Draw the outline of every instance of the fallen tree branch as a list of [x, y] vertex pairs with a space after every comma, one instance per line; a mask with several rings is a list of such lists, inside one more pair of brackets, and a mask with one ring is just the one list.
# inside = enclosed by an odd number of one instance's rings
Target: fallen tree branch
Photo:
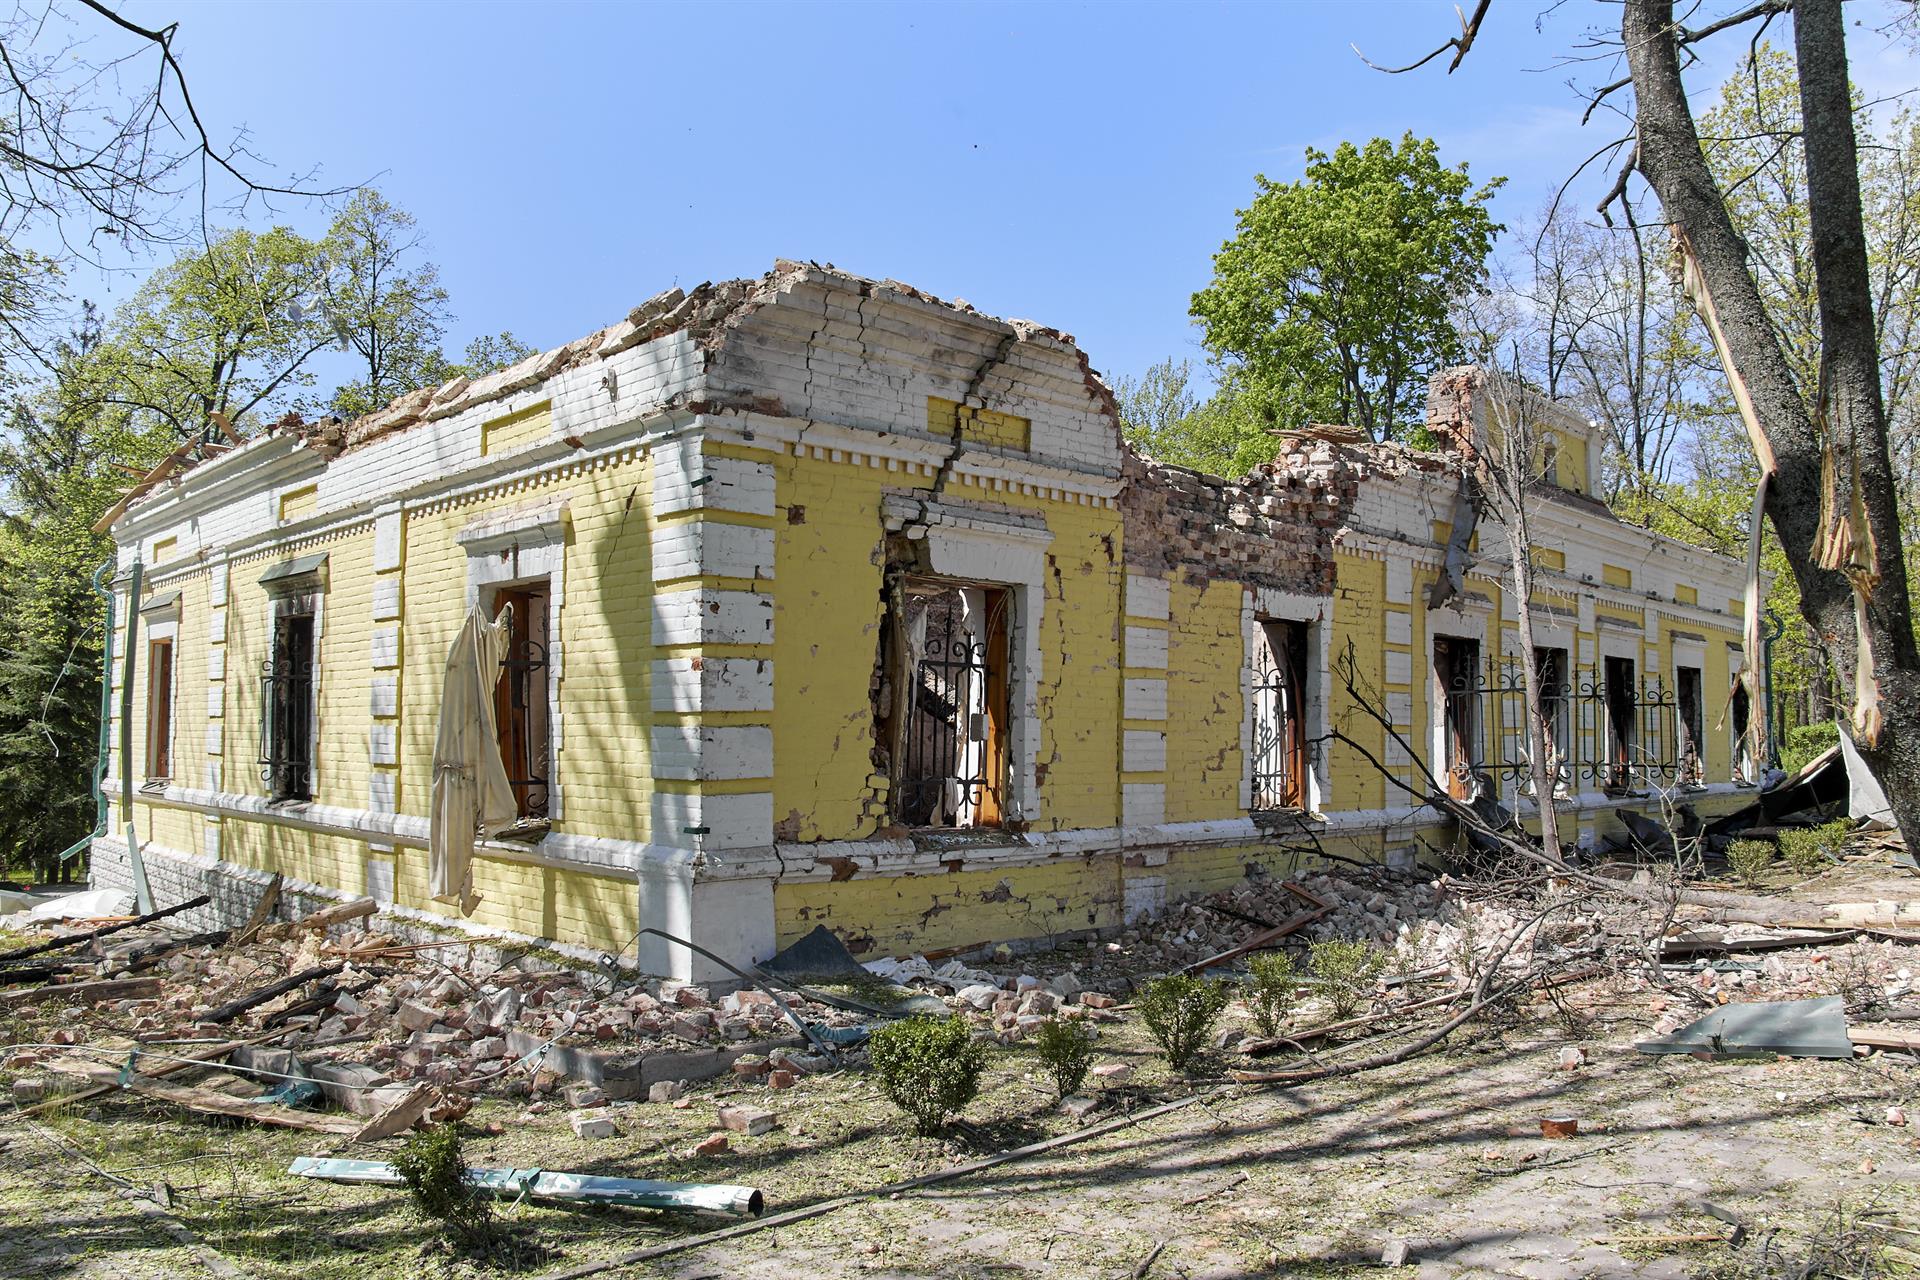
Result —
[[315, 980], [334, 976], [346, 969], [344, 963], [314, 967], [295, 974], [211, 1010], [199, 1021], [216, 1024], [228, 1022], [249, 1010]]
[[69, 936], [8, 953], [0, 959], [10, 965], [20, 960], [87, 943], [119, 932], [155, 922], [207, 904], [212, 900], [203, 894], [176, 905], [82, 933]]

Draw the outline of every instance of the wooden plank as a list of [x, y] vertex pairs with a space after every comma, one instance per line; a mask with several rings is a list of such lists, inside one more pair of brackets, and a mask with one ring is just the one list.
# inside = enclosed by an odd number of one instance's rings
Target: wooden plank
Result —
[[167, 1084], [150, 1076], [134, 1073], [123, 1079], [118, 1068], [68, 1059], [48, 1061], [48, 1069], [79, 1076], [106, 1088], [121, 1088], [138, 1095], [178, 1105], [199, 1113], [220, 1115], [275, 1126], [353, 1137], [359, 1134], [366, 1124], [352, 1117], [308, 1112], [275, 1103], [252, 1103], [209, 1089]]
[[[245, 1042], [227, 1041], [197, 1049], [174, 1060], [156, 1064], [147, 1074], [151, 1077], [158, 1077], [222, 1061]], [[16, 1114], [20, 1116], [32, 1116], [112, 1092], [118, 1085], [97, 1085], [67, 1095], [47, 1100], [19, 1110]]]
[[217, 1024], [230, 1021], [246, 1011], [315, 980], [334, 976], [345, 969], [344, 963], [311, 968], [282, 979], [249, 994], [238, 998], [208, 1012], [200, 1021]]
[[283, 874], [276, 871], [261, 897], [256, 903], [245, 925], [233, 938], [235, 945], [241, 945], [250, 941], [271, 917], [281, 895]]
[[1920, 1053], [1920, 1032], [1899, 1030], [1890, 1028], [1850, 1026], [1848, 1030], [1849, 1040], [1857, 1046], [1865, 1046], [1878, 1049]]
[[416, 1125], [440, 1099], [438, 1090], [429, 1085], [423, 1084], [416, 1087], [372, 1119], [363, 1123], [354, 1134], [354, 1141], [372, 1141], [402, 1133]]
[[121, 999], [145, 999], [159, 996], [163, 989], [163, 981], [155, 976], [138, 978], [49, 985], [28, 990], [0, 994], [0, 1009], [20, 1008], [60, 999], [73, 999], [92, 1004]]
[[333, 925], [372, 915], [378, 910], [378, 903], [373, 897], [364, 897], [334, 905], [313, 913], [300, 921], [300, 927], [315, 930], [323, 930]]

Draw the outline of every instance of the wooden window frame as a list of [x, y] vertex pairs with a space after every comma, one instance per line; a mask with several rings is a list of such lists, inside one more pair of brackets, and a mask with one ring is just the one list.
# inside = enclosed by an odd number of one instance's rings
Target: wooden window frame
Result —
[[174, 694], [176, 678], [175, 636], [149, 638], [147, 661], [147, 702], [146, 779], [150, 782], [166, 782], [172, 779], [174, 716]]

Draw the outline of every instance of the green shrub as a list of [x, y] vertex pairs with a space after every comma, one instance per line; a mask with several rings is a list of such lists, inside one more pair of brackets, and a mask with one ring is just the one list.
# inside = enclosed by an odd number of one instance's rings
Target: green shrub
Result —
[[392, 1162], [417, 1212], [436, 1224], [448, 1241], [470, 1247], [486, 1244], [492, 1233], [491, 1204], [485, 1195], [468, 1180], [459, 1135], [453, 1124], [428, 1127], [409, 1135]]
[[1832, 722], [1824, 722], [1788, 729], [1780, 755], [1781, 767], [1788, 773], [1795, 772], [1838, 742], [1838, 725]]
[[1292, 957], [1286, 952], [1273, 951], [1255, 954], [1249, 961], [1250, 975], [1246, 995], [1249, 1010], [1262, 1035], [1270, 1037], [1278, 1034], [1297, 999], [1299, 979]]
[[968, 1023], [958, 1015], [944, 1019], [917, 1015], [875, 1030], [868, 1045], [871, 1064], [887, 1097], [914, 1120], [918, 1133], [931, 1135], [976, 1097], [986, 1060], [985, 1049], [973, 1039]]
[[1062, 1019], [1052, 1019], [1040, 1025], [1035, 1034], [1034, 1043], [1044, 1066], [1052, 1077], [1058, 1095], [1063, 1098], [1079, 1090], [1090, 1068], [1093, 1055], [1093, 1037], [1083, 1024]]
[[1228, 990], [1222, 982], [1181, 975], [1169, 975], [1150, 981], [1136, 998], [1135, 1004], [1149, 1033], [1161, 1048], [1172, 1070], [1185, 1071], [1200, 1054], [1213, 1024], [1224, 1009], [1228, 999]]
[[1808, 828], [1790, 828], [1781, 831], [1778, 837], [1779, 851], [1796, 873], [1804, 877], [1815, 874], [1838, 860], [1852, 825], [1843, 819]]
[[1310, 969], [1330, 1003], [1335, 1020], [1349, 1019], [1364, 1003], [1370, 1002], [1373, 985], [1387, 963], [1387, 955], [1371, 943], [1363, 940], [1328, 940], [1310, 944]]
[[1735, 840], [1729, 844], [1726, 854], [1729, 869], [1733, 875], [1749, 888], [1757, 887], [1773, 860], [1775, 848], [1763, 840]]

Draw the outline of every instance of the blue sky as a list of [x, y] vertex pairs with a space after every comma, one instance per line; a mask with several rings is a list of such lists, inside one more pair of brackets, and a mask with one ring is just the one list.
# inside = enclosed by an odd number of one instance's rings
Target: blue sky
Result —
[[[1382, 63], [1412, 59], [1458, 29], [1451, 3], [907, 4], [222, 3], [127, 0], [134, 20], [181, 23], [176, 43], [202, 115], [219, 130], [245, 124], [253, 146], [283, 171], [318, 165], [329, 183], [371, 182], [418, 217], [458, 313], [449, 346], [501, 328], [548, 347], [610, 322], [661, 287], [765, 271], [776, 256], [812, 258], [1071, 330], [1107, 374], [1134, 374], [1164, 355], [1199, 355], [1186, 307], [1261, 172], [1279, 181], [1298, 176], [1304, 148], [1411, 131], [1436, 137], [1446, 162], [1468, 161], [1475, 177], [1508, 176], [1496, 210], [1509, 225], [1534, 214], [1580, 159], [1619, 132], [1617, 119], [1579, 127], [1580, 102], [1565, 82], [1613, 78], [1613, 64], [1560, 65], [1591, 29], [1617, 20], [1611, 4], [1497, 5], [1471, 58], [1451, 77], [1440, 62], [1397, 78], [1366, 69], [1348, 42]], [[1917, 80], [1907, 51], [1860, 27], [1854, 45], [1856, 75], [1871, 88]], [[1589, 209], [1609, 176], [1595, 171], [1574, 190]], [[292, 208], [283, 219], [316, 230], [325, 212]]]

